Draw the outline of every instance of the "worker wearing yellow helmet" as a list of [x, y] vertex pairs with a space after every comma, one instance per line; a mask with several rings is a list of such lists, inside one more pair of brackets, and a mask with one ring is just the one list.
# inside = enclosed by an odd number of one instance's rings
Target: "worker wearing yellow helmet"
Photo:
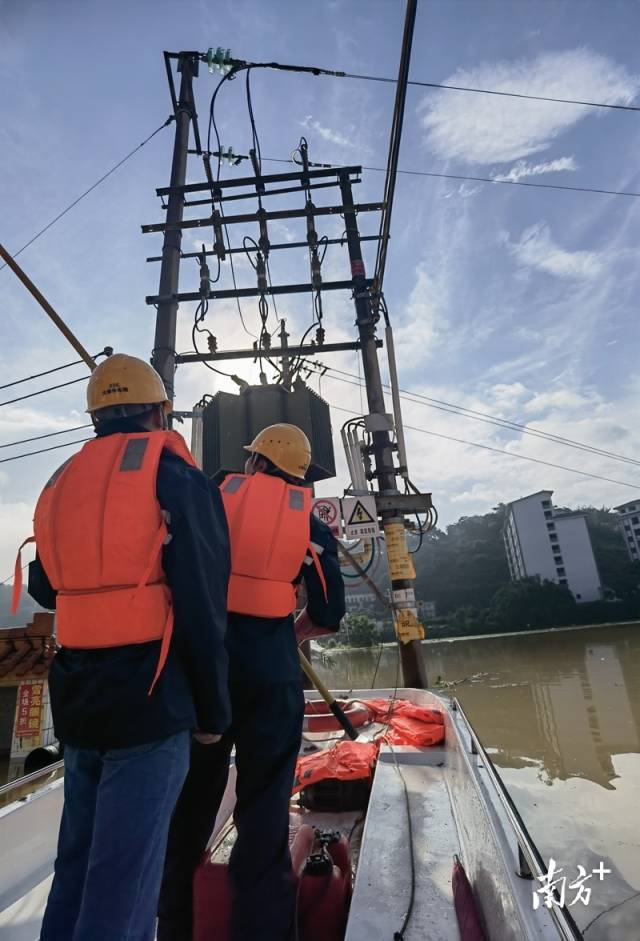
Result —
[[203, 744], [216, 742], [229, 724], [225, 602], [230, 562], [227, 527], [220, 495], [197, 468], [182, 436], [166, 428], [170, 404], [161, 377], [147, 362], [118, 353], [97, 366], [87, 384], [87, 406], [97, 435], [51, 476], [38, 501], [33, 524], [38, 555], [30, 568], [29, 591], [42, 606], [56, 609], [58, 650], [50, 671], [49, 684], [56, 735], [65, 746], [65, 800], [54, 878], [40, 934], [41, 941], [153, 937], [169, 822], [188, 769], [191, 733], [195, 732]]
[[[158, 941], [183, 941], [192, 937], [192, 878], [210, 836], [227, 782], [231, 749], [235, 744], [237, 779], [234, 818], [237, 834], [229, 865], [232, 892], [231, 937], [235, 941], [251, 938], [279, 941], [292, 937], [295, 903], [288, 845], [289, 803], [301, 740], [304, 706], [297, 642], [309, 637], [336, 631], [344, 614], [344, 592], [335, 539], [328, 527], [311, 514], [311, 489], [303, 482], [311, 461], [311, 446], [304, 432], [295, 425], [282, 423], [263, 428], [245, 448], [249, 453], [244, 473], [229, 474], [220, 486], [232, 543], [228, 602], [228, 640], [232, 725], [220, 742], [209, 749], [193, 743], [190, 770], [172, 821], [159, 910]], [[294, 625], [297, 587], [302, 581], [306, 590], [307, 606]]]

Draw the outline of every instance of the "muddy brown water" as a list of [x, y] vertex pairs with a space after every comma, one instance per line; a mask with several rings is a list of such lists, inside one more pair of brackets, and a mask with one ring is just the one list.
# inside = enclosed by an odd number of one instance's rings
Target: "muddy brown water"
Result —
[[[423, 643], [431, 687], [440, 679], [442, 693], [456, 695], [494, 761], [546, 863], [552, 857], [566, 879], [566, 902], [588, 941], [635, 941], [640, 938], [640, 625], [550, 631]], [[326, 683], [334, 689], [370, 688], [378, 655], [377, 648], [336, 652], [322, 664], [316, 656], [314, 662]], [[376, 687], [395, 687], [398, 661], [395, 647], [383, 648], [376, 680]], [[568, 886], [580, 878], [579, 865], [589, 876], [582, 890], [591, 889], [588, 905], [576, 899], [579, 889]], [[598, 872], [601, 861], [610, 873]]]

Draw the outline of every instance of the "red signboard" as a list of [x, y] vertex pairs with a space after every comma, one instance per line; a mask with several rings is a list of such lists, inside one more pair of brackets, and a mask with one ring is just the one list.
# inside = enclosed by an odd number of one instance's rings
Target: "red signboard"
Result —
[[43, 695], [44, 683], [41, 681], [33, 683], [24, 683], [20, 685], [18, 692], [17, 710], [14, 737], [34, 737], [40, 734], [43, 710]]

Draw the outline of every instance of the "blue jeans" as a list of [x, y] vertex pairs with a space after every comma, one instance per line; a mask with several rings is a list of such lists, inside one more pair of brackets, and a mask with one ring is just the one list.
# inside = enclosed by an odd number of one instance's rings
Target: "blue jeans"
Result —
[[169, 826], [173, 809], [187, 773], [189, 762], [190, 732], [184, 731], [166, 739], [134, 747], [99, 752], [65, 747], [64, 803], [53, 882], [43, 920], [40, 941], [154, 941], [156, 914]]

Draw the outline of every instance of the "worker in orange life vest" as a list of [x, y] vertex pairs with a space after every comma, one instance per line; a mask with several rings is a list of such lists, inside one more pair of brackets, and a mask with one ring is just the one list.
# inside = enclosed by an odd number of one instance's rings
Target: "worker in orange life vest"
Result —
[[[263, 429], [249, 446], [245, 474], [230, 474], [220, 486], [230, 530], [232, 566], [228, 598], [228, 640], [232, 725], [220, 743], [208, 749], [193, 743], [190, 770], [172, 821], [159, 908], [158, 941], [190, 941], [192, 934], [192, 878], [210, 836], [227, 782], [231, 749], [235, 743], [237, 770], [235, 820], [237, 838], [229, 860], [233, 895], [232, 932], [233, 941], [284, 941], [290, 937], [295, 908], [288, 843], [289, 803], [301, 738], [304, 704], [297, 643], [307, 637], [336, 631], [344, 614], [344, 590], [337, 552], [337, 543], [328, 527], [310, 513], [311, 491], [303, 483], [311, 458], [309, 441], [296, 425], [279, 424]], [[308, 605], [294, 627], [295, 585], [304, 580]]]
[[204, 744], [218, 741], [230, 722], [227, 667], [225, 598], [230, 564], [227, 526], [219, 494], [197, 468], [182, 437], [167, 428], [168, 399], [160, 376], [143, 360], [115, 354], [93, 370], [86, 395], [96, 437], [54, 473], [39, 498], [33, 523], [38, 555], [30, 567], [29, 591], [42, 606], [56, 609], [58, 651], [50, 670], [49, 683], [55, 731], [65, 746], [65, 800], [53, 883], [42, 924], [41, 941], [153, 941], [169, 819], [187, 773], [192, 730]]

